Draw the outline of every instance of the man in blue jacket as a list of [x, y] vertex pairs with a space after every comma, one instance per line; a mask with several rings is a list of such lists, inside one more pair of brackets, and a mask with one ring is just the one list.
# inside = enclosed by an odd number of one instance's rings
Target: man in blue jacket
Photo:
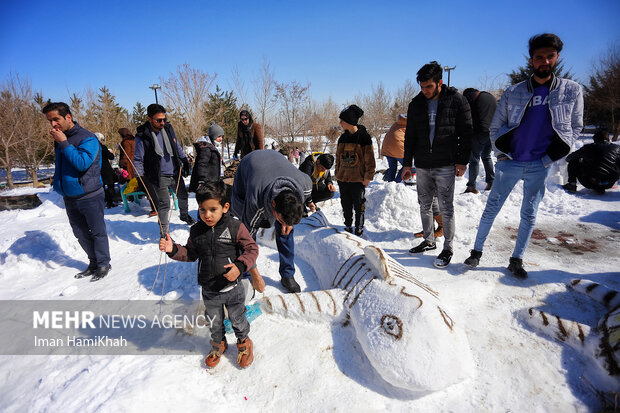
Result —
[[53, 181], [53, 189], [63, 196], [66, 210], [73, 232], [89, 259], [89, 266], [83, 271], [75, 275], [75, 279], [92, 276], [91, 281], [96, 281], [106, 276], [111, 269], [109, 246], [104, 218], [104, 191], [100, 173], [101, 165], [101, 155], [99, 142], [95, 135], [74, 122], [68, 104], [61, 102], [47, 104], [42, 110], [51, 126], [50, 134], [55, 142], [55, 170]]
[[[290, 292], [300, 292], [300, 287], [294, 278], [294, 247], [293, 226], [301, 220], [303, 212], [303, 206], [306, 202], [313, 213], [316, 206], [311, 202], [312, 182], [309, 176], [299, 170], [277, 151], [252, 151], [243, 157], [236, 172], [232, 192], [230, 210], [247, 228], [254, 239], [259, 228], [269, 228], [275, 225], [275, 234], [280, 263], [279, 269], [282, 285]], [[249, 270], [255, 287], [260, 293], [263, 281], [255, 266]]]
[[572, 80], [555, 77], [554, 71], [564, 43], [554, 34], [546, 33], [533, 36], [529, 41], [529, 63], [533, 69], [533, 75], [527, 80], [510, 87], [502, 95], [490, 127], [491, 136], [497, 157], [494, 182], [479, 224], [473, 250], [465, 263], [473, 267], [478, 265], [482, 250], [495, 218], [516, 184], [523, 179], [523, 195], [518, 232], [514, 250], [508, 268], [512, 275], [521, 279], [527, 278], [527, 272], [523, 267], [522, 258], [534, 228], [538, 206], [545, 192], [545, 181], [552, 163], [565, 157], [570, 151], [574, 141], [578, 138], [583, 126], [583, 96], [581, 86]]

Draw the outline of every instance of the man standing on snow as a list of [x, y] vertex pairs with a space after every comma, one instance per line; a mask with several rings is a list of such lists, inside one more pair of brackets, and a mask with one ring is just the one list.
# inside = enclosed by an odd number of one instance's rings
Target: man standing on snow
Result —
[[514, 187], [519, 181], [523, 179], [523, 196], [519, 228], [514, 250], [508, 268], [512, 275], [521, 279], [527, 278], [527, 272], [523, 267], [522, 258], [534, 228], [538, 206], [545, 192], [545, 181], [552, 163], [566, 156], [570, 151], [574, 141], [578, 138], [583, 126], [583, 98], [581, 86], [574, 81], [556, 77], [554, 71], [564, 43], [554, 34], [545, 33], [531, 37], [529, 41], [529, 62], [534, 72], [529, 79], [508, 88], [502, 96], [492, 121], [490, 131], [497, 158], [494, 182], [480, 221], [473, 249], [464, 263], [473, 267], [478, 265], [485, 242], [495, 218]]
[[481, 158], [485, 172], [486, 187], [485, 191], [490, 190], [494, 179], [493, 161], [491, 157], [491, 151], [492, 147], [489, 128], [497, 105], [495, 97], [489, 93], [472, 88], [468, 88], [463, 91], [463, 96], [467, 99], [471, 109], [473, 126], [472, 148], [469, 163], [469, 177], [465, 193], [471, 193], [478, 194], [479, 192], [476, 187], [476, 182], [478, 173]]
[[170, 208], [170, 200], [169, 189], [175, 191], [178, 201], [181, 220], [192, 226], [196, 221], [188, 213], [188, 193], [183, 180], [178, 176], [187, 177], [190, 172], [189, 162], [177, 138], [173, 128], [167, 121], [165, 108], [158, 104], [150, 104], [147, 108], [147, 122], [137, 128], [133, 161], [138, 176], [143, 177], [146, 186], [157, 208], [161, 229], [161, 236], [164, 237], [168, 227], [168, 219]]
[[[306, 202], [311, 210], [315, 212], [315, 205], [310, 202], [312, 182], [309, 176], [299, 170], [278, 152], [261, 150], [248, 153], [240, 162], [234, 178], [230, 211], [246, 226], [254, 239], [259, 228], [269, 228], [275, 225], [275, 234], [280, 263], [279, 269], [282, 285], [290, 292], [300, 292], [300, 287], [294, 278], [294, 246], [293, 226], [300, 222], [303, 212], [303, 207]], [[255, 289], [262, 293], [264, 283], [256, 267], [249, 269]]]
[[108, 237], [104, 220], [104, 192], [101, 177], [101, 146], [95, 135], [74, 122], [68, 105], [63, 102], [54, 102], [46, 105], [42, 110], [51, 126], [50, 134], [54, 140], [55, 152], [55, 170], [53, 180], [53, 189], [63, 196], [67, 215], [74, 234], [89, 260], [89, 266], [83, 271], [76, 274], [74, 278], [82, 278], [92, 276], [91, 281], [96, 281], [106, 276], [111, 269]]
[[434, 265], [439, 268], [445, 267], [450, 263], [453, 253], [453, 240], [455, 228], [453, 200], [454, 196], [455, 176], [462, 176], [466, 170], [469, 158], [472, 132], [472, 122], [470, 108], [466, 99], [454, 88], [443, 85], [442, 78], [442, 67], [435, 61], [423, 66], [417, 73], [417, 79], [422, 91], [413, 98], [408, 108], [405, 136], [403, 168], [402, 178], [405, 182], [412, 174], [412, 161], [416, 166], [418, 199], [424, 235], [422, 243], [410, 249], [410, 254], [436, 249], [432, 206], [434, 195], [438, 198], [445, 239], [442, 251], [434, 261]]

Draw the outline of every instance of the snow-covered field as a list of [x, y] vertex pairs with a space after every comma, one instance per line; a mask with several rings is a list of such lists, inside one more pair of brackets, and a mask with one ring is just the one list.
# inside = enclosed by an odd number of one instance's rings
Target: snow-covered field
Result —
[[[559, 187], [561, 175], [552, 172], [539, 211], [535, 234], [523, 259], [530, 278], [522, 282], [511, 277], [505, 270], [514, 245], [522, 192], [520, 183], [509, 197], [490, 234], [479, 268], [471, 269], [462, 264], [471, 249], [487, 194], [463, 194], [467, 178], [457, 178], [455, 201], [456, 217], [455, 251], [451, 265], [441, 271], [431, 264], [440, 249], [414, 257], [406, 251], [420, 241], [411, 235], [421, 228], [415, 187], [382, 182], [378, 174], [367, 190], [365, 237], [406, 267], [410, 273], [436, 290], [454, 320], [467, 334], [475, 364], [475, 374], [468, 380], [426, 396], [412, 395], [383, 381], [363, 353], [351, 325], [319, 323], [264, 314], [252, 323], [250, 335], [255, 344], [255, 362], [245, 371], [236, 367], [236, 349], [230, 348], [217, 368], [206, 371], [203, 359], [210, 347], [205, 337], [201, 353], [195, 355], [127, 356], [0, 356], [0, 410], [12, 412], [35, 411], [95, 411], [114, 412], [137, 411], [218, 411], [242, 408], [249, 411], [327, 411], [582, 412], [595, 410], [601, 405], [584, 384], [584, 376], [599, 389], [619, 390], [619, 383], [602, 375], [592, 356], [539, 334], [523, 322], [523, 312], [532, 306], [594, 327], [606, 311], [602, 305], [565, 287], [572, 278], [586, 278], [620, 290], [620, 191], [617, 187], [600, 196], [582, 188], [577, 195], [569, 195]], [[167, 299], [198, 299], [199, 289], [195, 282], [196, 263], [167, 262], [165, 286], [160, 274], [153, 293], [149, 293], [160, 263], [157, 221], [147, 217], [148, 201], [124, 214], [122, 206], [105, 211], [112, 257], [112, 271], [108, 277], [96, 283], [72, 277], [86, 266], [87, 259], [71, 232], [61, 197], [47, 189], [21, 189], [3, 193], [9, 195], [38, 192], [43, 204], [34, 210], [0, 211], [0, 300], [135, 300], [156, 298], [163, 291]], [[267, 283], [266, 296], [284, 292], [279, 283], [277, 250], [268, 230], [260, 241], [258, 265]], [[296, 258], [297, 278], [304, 292], [320, 289], [311, 264]], [[321, 206], [331, 225], [342, 226], [341, 206], [337, 198]], [[189, 229], [174, 212], [170, 230], [174, 239], [185, 243]], [[196, 202], [191, 198], [190, 213], [196, 216]], [[188, 336], [178, 335], [175, 340], [189, 340]], [[378, 170], [386, 164], [378, 159]]]

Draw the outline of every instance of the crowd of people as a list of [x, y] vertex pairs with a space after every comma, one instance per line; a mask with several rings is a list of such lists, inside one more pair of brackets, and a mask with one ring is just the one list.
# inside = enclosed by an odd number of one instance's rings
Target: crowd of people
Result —
[[[344, 230], [360, 237], [364, 233], [365, 190], [376, 175], [375, 152], [370, 134], [360, 121], [365, 112], [356, 105], [347, 106], [338, 115], [342, 129], [334, 154], [314, 152], [302, 159], [298, 148], [286, 154], [265, 149], [261, 125], [255, 123], [249, 110], [240, 111], [234, 157], [239, 160], [231, 190], [222, 181], [222, 157], [215, 144], [223, 139], [224, 129], [212, 122], [206, 135], [194, 143], [195, 159], [188, 190], [183, 179], [190, 175], [190, 163], [161, 104], [148, 105], [146, 122], [138, 127], [135, 137], [125, 127], [118, 131], [122, 138], [119, 164], [129, 179], [136, 177], [152, 202], [153, 214], [158, 216], [161, 250], [174, 260], [199, 261], [198, 276], [208, 317], [217, 321], [211, 332], [212, 349], [204, 362], [214, 368], [227, 347], [223, 324], [225, 307], [237, 338], [238, 364], [244, 368], [253, 362], [253, 347], [245, 314], [244, 275], [259, 293], [266, 285], [257, 267], [257, 231], [274, 226], [282, 286], [290, 293], [301, 292], [295, 277], [294, 257], [295, 253], [294, 228], [306, 214], [319, 210], [317, 203], [333, 198], [338, 190], [344, 218]], [[435, 267], [444, 268], [452, 261], [455, 230], [454, 196], [455, 180], [469, 170], [466, 193], [477, 194], [478, 161], [483, 161], [488, 197], [472, 250], [465, 263], [473, 268], [478, 265], [493, 222], [517, 182], [523, 180], [523, 197], [518, 235], [507, 267], [512, 275], [522, 279], [528, 277], [522, 259], [533, 230], [539, 204], [545, 192], [545, 180], [551, 165], [568, 155], [583, 126], [583, 99], [581, 87], [574, 81], [557, 77], [554, 72], [563, 44], [555, 34], [541, 34], [529, 39], [529, 61], [534, 74], [527, 80], [508, 88], [498, 102], [487, 92], [469, 88], [462, 94], [443, 83], [441, 66], [434, 61], [420, 67], [416, 79], [421, 89], [387, 133], [380, 151], [389, 164], [383, 180], [398, 182], [416, 179], [422, 231], [414, 235], [424, 239], [408, 251], [414, 255], [437, 249], [437, 238], [444, 237], [443, 248], [434, 261]], [[90, 265], [75, 278], [103, 279], [111, 270], [109, 248], [104, 219], [105, 193], [101, 172], [109, 153], [96, 137], [73, 120], [69, 107], [63, 102], [48, 104], [43, 110], [52, 128], [50, 133], [55, 141], [56, 159], [54, 189], [64, 196], [67, 214], [74, 233], [88, 257]], [[602, 192], [617, 182], [620, 169], [620, 148], [608, 142], [606, 131], [595, 135], [595, 142], [568, 156], [569, 179], [564, 189], [575, 192], [577, 178], [583, 186]], [[185, 245], [174, 241], [168, 232], [171, 190], [178, 197], [180, 218], [192, 227]], [[188, 191], [197, 193], [198, 222], [188, 214]], [[493, 166], [491, 149], [498, 161]]]

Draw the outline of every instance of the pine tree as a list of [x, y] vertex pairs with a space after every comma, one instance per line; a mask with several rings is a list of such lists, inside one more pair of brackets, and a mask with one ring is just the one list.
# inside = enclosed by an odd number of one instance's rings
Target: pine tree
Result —
[[131, 121], [134, 129], [143, 124], [147, 121], [147, 114], [146, 109], [140, 102], [136, 102], [132, 110]]
[[208, 94], [207, 102], [204, 109], [204, 114], [206, 122], [205, 135], [212, 120], [224, 129], [225, 133], [223, 144], [228, 149], [228, 157], [230, 157], [230, 152], [229, 143], [234, 143], [236, 140], [238, 111], [237, 100], [232, 91], [225, 91], [221, 89], [216, 85], [216, 91]]
[[120, 137], [117, 133], [118, 129], [124, 126], [128, 117], [127, 111], [116, 102], [115, 97], [105, 85], [99, 91], [96, 102], [92, 110], [97, 123], [98, 129], [97, 131], [103, 133], [106, 140], [106, 144], [110, 149], [115, 148], [120, 141]]

